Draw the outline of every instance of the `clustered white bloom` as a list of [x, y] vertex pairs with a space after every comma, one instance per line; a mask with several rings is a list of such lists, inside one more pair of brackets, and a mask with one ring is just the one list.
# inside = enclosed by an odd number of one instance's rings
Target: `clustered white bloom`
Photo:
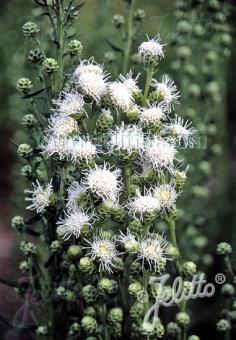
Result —
[[[42, 154], [48, 157], [54, 157], [72, 162], [78, 171], [75, 180], [67, 190], [66, 210], [57, 223], [57, 233], [65, 240], [81, 237], [83, 228], [93, 228], [96, 215], [96, 232], [102, 212], [107, 211], [113, 216], [117, 211], [127, 217], [127, 224], [134, 219], [139, 219], [143, 225], [165, 214], [169, 216], [174, 211], [180, 191], [176, 190], [176, 178], [185, 179], [187, 170], [178, 169], [179, 162], [177, 158], [179, 144], [183, 142], [185, 146], [193, 146], [194, 142], [193, 136], [195, 132], [190, 123], [177, 116], [171, 118], [172, 105], [178, 102], [179, 92], [175, 84], [166, 74], [160, 82], [153, 78], [150, 85], [155, 88], [150, 97], [144, 98], [138, 84], [139, 75], [135, 76], [131, 71], [125, 75], [121, 75], [113, 82], [108, 81], [108, 74], [104, 71], [104, 67], [98, 64], [92, 58], [88, 60], [82, 60], [73, 72], [71, 90], [60, 94], [59, 98], [53, 101], [54, 107], [52, 111], [46, 136], [42, 145]], [[120, 254], [118, 247], [136, 256], [136, 261], [141, 260], [143, 265], [147, 264], [151, 270], [160, 271], [167, 259], [165, 251], [167, 244], [166, 240], [159, 234], [146, 232], [139, 237], [128, 229], [124, 233], [120, 232], [119, 236], [109, 237], [101, 233], [89, 239], [82, 239], [90, 245], [83, 248], [91, 259], [99, 264], [99, 269], [111, 272], [115, 261]], [[158, 36], [141, 44], [138, 51], [145, 64], [154, 67], [164, 55], [163, 47]], [[43, 212], [50, 205], [53, 192], [51, 182], [44, 188], [37, 182], [30, 193], [33, 198], [26, 198], [33, 203], [26, 209], [35, 209], [39, 212]], [[109, 123], [116, 120], [116, 126], [108, 131], [106, 135], [107, 140], [106, 151], [101, 156], [103, 164], [97, 164], [99, 149], [97, 134], [93, 130], [99, 125], [95, 123], [100, 111], [103, 121], [108, 117]], [[135, 175], [132, 180], [139, 176], [136, 193], [128, 194], [122, 189], [131, 183], [131, 178], [125, 179], [131, 169]], [[123, 161], [120, 167], [114, 166], [113, 159], [118, 155]], [[129, 119], [134, 109], [137, 114], [134, 120]], [[148, 181], [149, 173], [153, 174], [154, 182]], [[85, 171], [80, 168], [78, 164], [85, 166]], [[144, 169], [143, 174], [139, 175], [140, 168]], [[130, 170], [123, 169], [127, 164]], [[139, 161], [135, 163], [137, 155]]]
[[33, 185], [33, 190], [26, 190], [26, 193], [31, 195], [31, 197], [28, 197], [24, 198], [28, 201], [32, 201], [30, 205], [25, 208], [31, 210], [36, 210], [38, 214], [39, 213], [43, 213], [45, 210], [50, 204], [50, 200], [53, 194], [52, 179], [45, 187], [45, 188], [42, 187], [38, 180], [36, 180], [36, 185], [34, 182]]

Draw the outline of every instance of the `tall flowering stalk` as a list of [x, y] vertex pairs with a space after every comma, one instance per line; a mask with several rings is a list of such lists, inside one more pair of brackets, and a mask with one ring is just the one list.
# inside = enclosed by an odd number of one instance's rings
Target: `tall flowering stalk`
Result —
[[[174, 105], [178, 103], [180, 95], [176, 86], [168, 75], [160, 76], [157, 71], [160, 60], [164, 57], [165, 47], [157, 36], [141, 43], [138, 49], [146, 74], [146, 82], [143, 90], [139, 83], [139, 75], [134, 75], [131, 70], [115, 79], [92, 57], [87, 60], [80, 58], [73, 69], [64, 69], [69, 55], [72, 59], [81, 55], [82, 44], [76, 40], [68, 41], [67, 29], [73, 22], [73, 17], [81, 6], [75, 6], [73, 1], [35, 1], [45, 9], [50, 21], [57, 48], [55, 59], [47, 56], [40, 43], [38, 26], [31, 22], [24, 25], [23, 32], [38, 45], [37, 50], [31, 53], [33, 61], [38, 67], [42, 89], [33, 92], [31, 80], [25, 78], [19, 79], [17, 86], [30, 107], [30, 113], [24, 117], [24, 125], [28, 127], [32, 143], [19, 145], [18, 153], [26, 162], [23, 168], [30, 184], [26, 192], [27, 209], [33, 212], [31, 217], [25, 218], [17, 216], [12, 219], [12, 226], [20, 232], [24, 238], [20, 246], [26, 258], [20, 265], [27, 284], [19, 288], [22, 296], [32, 295], [29, 312], [32, 317], [30, 324], [36, 331], [37, 336], [48, 339], [111, 339], [115, 338], [154, 339], [163, 337], [166, 331], [186, 340], [186, 327], [191, 319], [185, 311], [185, 303], [180, 304], [175, 323], [165, 325], [159, 316], [155, 322], [143, 322], [145, 315], [158, 298], [158, 289], [149, 285], [150, 278], [168, 272], [188, 278], [196, 273], [196, 265], [191, 262], [183, 262], [178, 248], [175, 223], [178, 214], [176, 202], [181, 193], [186, 178], [187, 168], [181, 157], [181, 148], [194, 145], [194, 129], [173, 113]], [[27, 233], [37, 237], [38, 241], [33, 243], [27, 239]], [[165, 236], [160, 227], [164, 222], [169, 232]], [[45, 300], [45, 289], [49, 294]], [[150, 296], [143, 301], [143, 295]]]

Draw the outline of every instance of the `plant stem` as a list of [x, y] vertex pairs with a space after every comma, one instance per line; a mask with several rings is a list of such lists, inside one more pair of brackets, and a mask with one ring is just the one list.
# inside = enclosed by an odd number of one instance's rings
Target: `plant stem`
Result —
[[[166, 221], [168, 222], [170, 238], [172, 244], [178, 249], [176, 234], [175, 221], [173, 218], [167, 218]], [[176, 266], [179, 273], [181, 273], [181, 266], [179, 260], [180, 259], [176, 259]]]
[[60, 1], [58, 6], [58, 14], [57, 18], [59, 45], [59, 59], [58, 57], [59, 67], [56, 81], [56, 85], [55, 87], [57, 92], [61, 91], [60, 90], [63, 77], [64, 62], [63, 58], [64, 54], [64, 42], [65, 44], [64, 37], [65, 39], [64, 32], [64, 23], [63, 14], [64, 10], [63, 5], [63, 1]]
[[127, 73], [130, 56], [131, 52], [133, 35], [133, 15], [135, 3], [135, 0], [131, 0], [130, 5], [128, 19], [128, 31], [127, 42], [124, 54], [123, 71], [122, 71], [124, 74]]
[[131, 165], [126, 163], [124, 166], [124, 174], [127, 192], [127, 196], [129, 199], [131, 192], [130, 192], [131, 176]]
[[147, 72], [146, 81], [144, 93], [143, 100], [143, 106], [146, 106], [147, 104], [147, 99], [150, 85], [151, 79], [152, 81], [153, 71], [154, 71], [153, 66], [152, 68], [151, 66], [147, 68]]

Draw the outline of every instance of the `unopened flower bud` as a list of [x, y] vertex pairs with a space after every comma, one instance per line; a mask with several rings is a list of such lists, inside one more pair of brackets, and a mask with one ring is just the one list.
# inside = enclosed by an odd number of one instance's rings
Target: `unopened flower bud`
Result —
[[226, 242], [222, 242], [217, 245], [217, 249], [216, 250], [218, 255], [222, 256], [229, 255], [232, 253], [232, 248], [230, 244]]
[[135, 296], [137, 296], [143, 289], [143, 288], [140, 282], [138, 281], [134, 281], [133, 283], [129, 284], [128, 289], [129, 294]]
[[165, 329], [161, 322], [159, 321], [160, 322], [156, 323], [155, 328], [155, 334], [157, 338], [161, 338], [163, 337], [165, 333]]
[[22, 125], [28, 127], [28, 128], [32, 128], [33, 126], [37, 124], [37, 120], [35, 116], [32, 114], [27, 114], [23, 117], [22, 121]]
[[95, 318], [94, 318], [90, 316], [84, 316], [81, 321], [81, 325], [83, 330], [86, 334], [91, 335], [97, 333], [98, 329], [98, 324]]
[[168, 255], [169, 256], [173, 259], [176, 259], [180, 257], [180, 254], [178, 248], [176, 248], [173, 244], [169, 243], [166, 249], [166, 252]]
[[21, 231], [23, 228], [24, 224], [24, 220], [22, 216], [14, 216], [11, 221], [11, 224], [12, 228], [13, 228], [18, 231]]
[[40, 31], [40, 30], [37, 24], [33, 22], [29, 22], [31, 21], [27, 22], [23, 25], [22, 30], [25, 37], [35, 37]]
[[44, 336], [48, 334], [48, 327], [46, 325], [42, 326], [44, 325], [37, 327], [35, 331], [38, 337], [39, 336]]
[[80, 41], [73, 39], [75, 40], [71, 40], [68, 44], [68, 45], [67, 49], [70, 55], [73, 56], [80, 56], [82, 52], [83, 48], [82, 43]]
[[90, 284], [85, 286], [82, 289], [81, 294], [84, 299], [87, 304], [88, 302], [88, 304], [96, 301], [98, 295], [97, 290], [93, 285]]
[[187, 340], [200, 340], [200, 338], [196, 335], [192, 335], [188, 337]]
[[114, 119], [109, 110], [103, 110], [99, 115], [96, 122], [96, 126], [98, 130], [104, 132], [110, 129], [114, 123]]
[[166, 331], [168, 336], [172, 339], [178, 339], [181, 333], [181, 330], [177, 323], [173, 322], [171, 322], [167, 324]]
[[95, 266], [93, 262], [90, 258], [91, 257], [82, 257], [79, 262], [79, 268], [81, 272], [85, 273], [89, 273], [91, 274], [95, 270]]
[[25, 254], [23, 255], [31, 256], [37, 254], [37, 250], [36, 246], [32, 243], [27, 241], [22, 241], [20, 244], [20, 250]]
[[19, 156], [26, 159], [30, 157], [32, 155], [33, 151], [32, 147], [30, 145], [23, 143], [24, 144], [20, 144], [18, 148], [17, 152]]
[[23, 77], [25, 78], [21, 78], [17, 81], [16, 88], [17, 90], [23, 94], [28, 94], [33, 87], [33, 85], [30, 79]]
[[67, 253], [70, 258], [77, 258], [81, 256], [82, 252], [81, 247], [77, 245], [72, 245], [68, 248]]
[[115, 61], [116, 57], [114, 53], [115, 52], [107, 51], [106, 53], [105, 51], [104, 58], [105, 63], [110, 64], [111, 64]]
[[98, 289], [101, 294], [108, 293], [106, 294], [111, 294], [115, 293], [118, 287], [117, 282], [114, 280], [106, 278], [101, 278], [98, 282]]
[[182, 267], [183, 273], [187, 276], [192, 276], [196, 274], [197, 268], [196, 264], [194, 262], [188, 261], [184, 263]]
[[144, 227], [140, 221], [141, 220], [135, 219], [131, 221], [128, 226], [130, 231], [136, 234], [140, 234], [142, 231]]
[[142, 322], [139, 328], [139, 332], [141, 336], [148, 337], [146, 338], [153, 337], [155, 334], [155, 327], [153, 323], [149, 322]]
[[223, 332], [221, 333], [229, 331], [231, 328], [231, 324], [229, 320], [225, 319], [221, 319], [217, 322], [216, 327], [218, 332]]
[[26, 259], [28, 260], [22, 261], [19, 265], [19, 269], [23, 271], [24, 272], [28, 272], [32, 267], [32, 262], [31, 258]]
[[41, 63], [43, 59], [43, 55], [41, 50], [39, 48], [35, 48], [31, 50], [30, 51], [28, 56], [28, 60], [33, 64], [34, 62], [34, 64]]
[[113, 16], [112, 21], [117, 28], [119, 28], [125, 23], [125, 19], [124, 16], [117, 14]]
[[224, 284], [221, 288], [221, 292], [224, 296], [229, 297], [234, 295], [235, 293], [235, 291], [234, 286], [228, 283]]
[[55, 240], [50, 244], [50, 252], [52, 253], [56, 253], [60, 251], [62, 247], [62, 244], [59, 242], [61, 241]]
[[176, 322], [177, 322], [179, 326], [184, 327], [186, 327], [190, 322], [190, 318], [188, 314], [184, 312], [180, 312], [176, 314]]
[[75, 322], [70, 325], [70, 326], [68, 335], [73, 336], [78, 336], [80, 334], [81, 328], [79, 324], [80, 323]]
[[142, 9], [137, 9], [134, 13], [134, 19], [137, 21], [143, 21], [146, 17], [146, 11]]
[[139, 320], [142, 316], [143, 318], [144, 310], [144, 304], [141, 302], [136, 302], [131, 306], [130, 310], [130, 314], [131, 318], [135, 321], [135, 320]]
[[111, 324], [121, 323], [123, 319], [123, 310], [119, 307], [115, 307], [117, 308], [112, 308], [108, 313], [108, 322]]
[[54, 73], [58, 70], [59, 66], [56, 60], [52, 58], [47, 58], [43, 61], [42, 66], [43, 71], [49, 74], [53, 74]]
[[97, 313], [94, 307], [92, 306], [88, 306], [83, 309], [83, 314], [89, 316], [96, 317]]

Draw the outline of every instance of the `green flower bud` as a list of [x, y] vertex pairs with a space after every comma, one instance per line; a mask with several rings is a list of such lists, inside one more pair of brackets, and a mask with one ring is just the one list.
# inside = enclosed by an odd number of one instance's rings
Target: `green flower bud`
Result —
[[146, 11], [142, 9], [137, 9], [134, 13], [134, 19], [137, 21], [143, 21], [146, 17]]
[[201, 24], [197, 24], [193, 26], [193, 33], [196, 35], [194, 36], [201, 37], [203, 36], [205, 32], [204, 28]]
[[28, 114], [24, 116], [22, 120], [22, 125], [28, 127], [28, 128], [32, 128], [33, 126], [37, 124], [37, 120], [35, 116], [32, 114]]
[[44, 326], [40, 326], [36, 328], [35, 333], [36, 331], [37, 336], [43, 336], [48, 334], [48, 328], [45, 324]]
[[112, 210], [112, 215], [111, 215], [114, 221], [121, 222], [123, 221], [126, 215], [125, 209], [120, 205], [116, 204], [114, 207], [113, 212]]
[[230, 330], [231, 328], [231, 324], [229, 320], [225, 319], [221, 319], [217, 322], [216, 327], [218, 332], [226, 332]]
[[184, 263], [182, 267], [183, 273], [187, 276], [192, 276], [196, 274], [197, 268], [196, 264], [190, 261], [188, 261]]
[[215, 10], [219, 10], [221, 6], [220, 2], [217, 0], [209, 0], [208, 6], [210, 6], [208, 7]]
[[55, 294], [57, 298], [61, 298], [64, 299], [66, 295], [66, 289], [64, 287], [60, 286], [61, 287], [56, 288]]
[[139, 108], [134, 107], [130, 109], [127, 113], [127, 118], [128, 118], [130, 122], [137, 122], [139, 117], [139, 113], [140, 113], [138, 109]]
[[23, 255], [32, 256], [36, 254], [37, 254], [37, 250], [36, 246], [32, 243], [27, 241], [21, 241], [20, 246], [20, 250], [25, 254]]
[[155, 336], [156, 334], [157, 338], [161, 338], [163, 337], [165, 333], [165, 329], [161, 322], [158, 322], [155, 326]]
[[50, 252], [52, 253], [56, 253], [60, 251], [62, 247], [62, 244], [59, 242], [61, 241], [55, 240], [53, 241], [52, 242], [50, 246]]
[[153, 323], [149, 322], [142, 322], [139, 328], [139, 332], [141, 336], [147, 337], [151, 337], [155, 335], [155, 325], [154, 327]]
[[36, 63], [41, 63], [43, 59], [43, 55], [40, 49], [39, 48], [35, 48], [35, 49], [30, 50], [28, 57], [28, 59], [33, 65], [33, 63], [38, 64]]
[[82, 257], [79, 262], [79, 268], [81, 272], [86, 273], [92, 274], [94, 272], [95, 268], [95, 266], [93, 262], [90, 258], [91, 257]]
[[102, 131], [103, 132], [107, 131], [112, 127], [114, 123], [114, 119], [110, 111], [108, 110], [103, 110], [98, 116], [96, 123], [96, 127], [98, 131]]
[[24, 272], [25, 272], [29, 271], [32, 267], [33, 263], [32, 265], [32, 261], [31, 258], [26, 259], [28, 260], [22, 261], [19, 265], [19, 269], [23, 271]]
[[182, 21], [179, 21], [176, 28], [177, 28], [177, 32], [178, 31], [181, 33], [188, 33], [192, 31], [192, 26], [190, 22], [184, 20], [180, 20]]
[[113, 16], [112, 21], [114, 25], [118, 28], [120, 28], [123, 24], [124, 26], [125, 20], [124, 16], [117, 14]]
[[142, 269], [142, 267], [140, 263], [139, 262], [135, 262], [131, 264], [130, 269], [130, 275], [134, 276], [138, 276], [140, 273]]
[[113, 260], [113, 266], [114, 272], [122, 272], [124, 269], [124, 263], [122, 259], [121, 258], [117, 258]]
[[22, 216], [14, 216], [11, 221], [11, 224], [12, 228], [18, 231], [22, 231], [24, 224], [24, 220]]
[[235, 291], [234, 286], [228, 283], [224, 284], [221, 288], [221, 292], [224, 296], [229, 297], [234, 295], [235, 293]]
[[201, 90], [198, 84], [191, 83], [193, 84], [189, 84], [188, 88], [187, 86], [187, 91], [189, 94], [190, 95], [194, 97], [199, 97], [201, 93]]
[[186, 59], [190, 57], [192, 52], [190, 48], [187, 46], [182, 46], [178, 48], [177, 47], [176, 53], [178, 57], [182, 59]]
[[98, 295], [97, 290], [95, 287], [90, 284], [85, 286], [82, 289], [81, 294], [84, 299], [87, 304], [88, 302], [88, 304], [96, 301]]
[[171, 322], [167, 324], [166, 330], [168, 337], [170, 337], [172, 339], [178, 339], [181, 333], [181, 330], [179, 326], [174, 322]]
[[89, 316], [96, 317], [97, 314], [96, 311], [93, 306], [88, 306], [83, 309], [83, 314]]
[[33, 87], [33, 85], [30, 79], [28, 78], [21, 78], [17, 81], [16, 88], [20, 93], [24, 94], [28, 94]]
[[69, 335], [74, 335], [79, 336], [81, 329], [80, 325], [78, 324], [80, 323], [75, 322], [70, 325], [68, 336]]
[[81, 325], [84, 332], [89, 335], [96, 334], [98, 331], [98, 324], [95, 318], [94, 318], [90, 316], [84, 316], [81, 321]]
[[40, 31], [40, 30], [37, 24], [33, 22], [27, 22], [23, 25], [22, 30], [25, 37], [35, 37]]
[[190, 322], [190, 318], [188, 314], [184, 312], [180, 312], [176, 314], [176, 321], [180, 327], [186, 327]]
[[196, 65], [191, 64], [187, 64], [184, 69], [184, 70], [186, 73], [187, 74], [191, 76], [195, 76], [197, 73], [198, 72], [195, 66]]
[[32, 147], [30, 145], [23, 143], [24, 144], [20, 144], [18, 148], [17, 152], [19, 156], [26, 159], [30, 157], [32, 155], [33, 151]]
[[129, 223], [128, 227], [131, 232], [135, 234], [140, 234], [143, 230], [144, 227], [140, 221], [141, 220], [136, 219], [134, 220], [133, 220]]
[[136, 302], [131, 306], [130, 311], [130, 315], [133, 320], [136, 321], [143, 317], [144, 313], [144, 304], [141, 302]]
[[116, 281], [112, 279], [106, 278], [101, 278], [98, 282], [97, 286], [100, 293], [103, 294], [107, 293], [108, 294], [112, 294], [116, 292], [118, 288], [118, 285]]
[[117, 308], [112, 308], [108, 313], [108, 322], [111, 324], [121, 323], [123, 319], [123, 310], [119, 307], [115, 307]]
[[74, 292], [70, 290], [67, 290], [65, 293], [65, 300], [69, 302], [72, 302], [76, 300], [76, 296]]
[[122, 335], [122, 325], [119, 323], [112, 323], [109, 328], [110, 328], [110, 331], [112, 335], [112, 338], [116, 339], [120, 339]]
[[211, 148], [212, 152], [216, 155], [218, 156], [222, 155], [223, 150], [221, 145], [217, 144], [214, 144]]
[[134, 281], [133, 283], [129, 284], [128, 289], [129, 294], [137, 297], [139, 293], [143, 290], [143, 288], [140, 282], [138, 281]]
[[54, 73], [58, 70], [59, 66], [56, 60], [52, 58], [47, 58], [43, 61], [42, 66], [42, 70], [47, 73], [49, 74], [53, 74]]
[[81, 256], [82, 252], [82, 250], [80, 246], [76, 245], [72, 245], [68, 248], [67, 253], [70, 258], [75, 258], [75, 259]]
[[107, 51], [106, 53], [105, 51], [104, 58], [105, 63], [110, 64], [111, 64], [115, 61], [116, 57], [114, 53], [115, 52]]
[[170, 258], [175, 259], [179, 258], [180, 256], [180, 254], [178, 248], [177, 248], [172, 244], [169, 243], [166, 249], [166, 252]]
[[83, 47], [81, 42], [77, 40], [73, 39], [75, 40], [71, 40], [68, 44], [67, 49], [70, 55], [73, 56], [80, 56], [82, 53]]
[[192, 335], [188, 337], [187, 340], [200, 340], [200, 338], [196, 335]]
[[217, 245], [217, 249], [216, 250], [218, 255], [223, 256], [232, 254], [232, 249], [231, 245], [226, 242], [222, 242]]

